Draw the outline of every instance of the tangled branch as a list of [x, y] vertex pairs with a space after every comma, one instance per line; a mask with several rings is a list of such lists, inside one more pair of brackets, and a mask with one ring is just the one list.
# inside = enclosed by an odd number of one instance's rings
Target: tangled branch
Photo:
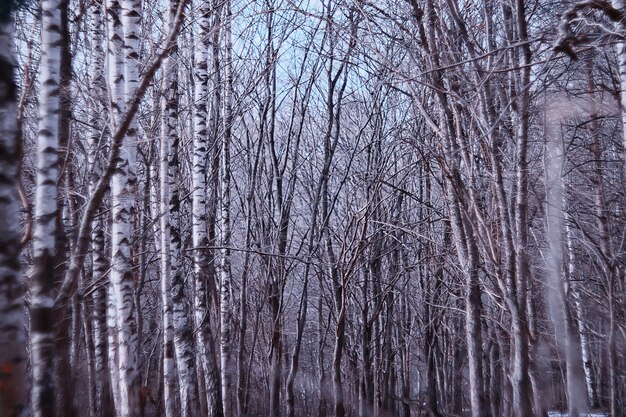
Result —
[[572, 28], [573, 24], [578, 18], [581, 11], [587, 9], [595, 10], [599, 11], [611, 21], [616, 24], [620, 25], [622, 29], [626, 29], [625, 15], [623, 11], [616, 8], [607, 0], [586, 0], [576, 3], [563, 13], [559, 27], [559, 32], [560, 36], [553, 48], [555, 52], [562, 52], [566, 54], [573, 60], [577, 60], [577, 56], [574, 47], [581, 44], [587, 43], [592, 37], [587, 34], [580, 35], [575, 33]]

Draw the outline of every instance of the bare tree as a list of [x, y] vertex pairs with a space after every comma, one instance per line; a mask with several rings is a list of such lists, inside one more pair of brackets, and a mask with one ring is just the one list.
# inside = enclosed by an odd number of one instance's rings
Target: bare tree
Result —
[[[45, 0], [16, 11], [14, 32], [2, 19], [0, 65], [5, 60], [6, 100], [0, 97], [1, 147], [16, 160], [0, 157], [0, 229], [0, 277], [0, 307], [14, 313], [2, 320], [0, 361], [0, 411], [25, 405], [28, 358], [33, 370], [32, 407], [36, 415], [88, 415], [279, 416], [459, 415], [520, 417], [595, 412], [620, 416], [625, 384], [619, 375], [624, 361], [623, 117], [620, 64], [623, 4], [616, 1], [537, 2], [509, 1], [323, 1], [266, 0], [262, 2], [159, 0]], [[19, 265], [33, 277], [25, 280], [31, 297], [24, 297]], [[31, 306], [30, 326], [24, 325], [23, 298]], [[21, 249], [17, 245], [20, 219], [24, 227]], [[21, 366], [6, 368], [14, 354]], [[7, 386], [6, 376], [23, 380]]]

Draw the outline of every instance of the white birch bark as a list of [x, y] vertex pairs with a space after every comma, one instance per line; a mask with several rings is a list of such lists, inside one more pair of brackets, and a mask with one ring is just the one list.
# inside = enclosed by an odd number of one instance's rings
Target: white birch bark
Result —
[[14, 77], [15, 61], [13, 39], [14, 28], [10, 15], [10, 5], [0, 6], [0, 186], [0, 368], [5, 382], [0, 389], [0, 403], [8, 416], [19, 417], [28, 415], [27, 366], [27, 341], [24, 326], [25, 321], [24, 306], [24, 292], [19, 260], [20, 240], [18, 192], [17, 187], [18, 162], [16, 89]]
[[124, 86], [124, 76], [123, 72], [124, 64], [124, 57], [123, 53], [124, 43], [124, 36], [121, 18], [121, 7], [120, 0], [105, 0], [105, 9], [107, 45], [106, 65], [107, 71], [107, 81], [110, 94], [109, 98], [111, 131], [114, 131], [119, 121], [121, 114], [125, 109], [123, 98]]
[[[609, 393], [610, 399], [608, 407], [612, 415], [617, 415], [618, 405], [619, 390], [617, 381], [618, 365], [616, 350], [616, 338], [615, 311], [614, 288], [618, 280], [614, 277], [619, 276], [621, 268], [616, 267], [614, 271], [609, 271], [609, 322], [608, 348], [609, 376]], [[620, 104], [622, 127], [622, 184], [626, 183], [626, 42], [622, 41], [615, 44], [618, 66], [620, 86]], [[626, 11], [625, 8], [624, 0], [611, 0], [613, 7], [623, 12]], [[626, 30], [626, 24], [623, 19], [616, 26], [616, 32], [623, 35]], [[602, 241], [604, 246], [609, 241], [603, 237]], [[607, 248], [605, 248], [604, 253], [609, 254]], [[622, 269], [621, 275], [623, 278], [624, 274]], [[603, 218], [599, 216], [599, 221]], [[602, 231], [602, 226], [599, 225]]]
[[589, 343], [585, 326], [585, 313], [580, 294], [579, 283], [575, 282], [575, 256], [573, 248], [572, 231], [569, 222], [565, 222], [565, 227], [568, 257], [567, 255], [568, 272], [570, 289], [574, 303], [577, 320], [577, 329], [580, 336], [581, 355], [589, 404], [592, 408], [598, 406], [598, 401], [591, 363]]
[[139, 415], [139, 375], [137, 367], [137, 321], [135, 315], [133, 296], [132, 256], [131, 251], [132, 229], [132, 215], [135, 192], [135, 185], [130, 174], [131, 167], [134, 163], [132, 150], [122, 150], [118, 163], [117, 171], [113, 176], [111, 185], [113, 222], [112, 223], [112, 258], [111, 277], [115, 299], [117, 313], [118, 351], [119, 359], [118, 363], [120, 388], [120, 411], [122, 416], [132, 416]]
[[150, 208], [152, 219], [152, 230], [155, 238], [154, 239], [155, 248], [158, 253], [161, 253], [161, 231], [159, 215], [160, 217], [160, 191], [156, 183], [159, 177], [159, 170], [155, 164], [154, 164], [149, 167], [150, 177]]
[[[112, 218], [112, 236], [111, 279], [117, 317], [119, 392], [119, 416], [124, 417], [137, 416], [141, 415], [140, 396], [140, 386], [137, 345], [138, 341], [136, 312], [134, 307], [131, 245], [132, 239], [132, 219], [136, 194], [135, 164], [137, 140], [137, 131], [136, 122], [132, 121], [127, 130], [116, 163], [116, 168], [111, 180]], [[113, 82], [111, 87], [113, 103], [123, 112], [137, 85], [140, 11], [139, 2], [125, 0], [114, 11], [121, 11], [121, 26], [117, 23], [110, 34], [109, 75]], [[113, 117], [114, 127], [119, 120]], [[109, 4], [114, 6], [115, 0], [109, 0]]]
[[96, 400], [97, 396], [96, 391], [95, 354], [94, 337], [93, 338], [94, 332], [92, 327], [91, 306], [84, 300], [82, 304], [80, 321], [81, 319], [82, 330], [84, 334], [84, 341], [87, 376], [87, 381], [88, 385], [87, 394], [89, 408], [88, 413], [89, 417], [97, 417]]
[[113, 410], [110, 409], [112, 404], [111, 375], [108, 368], [110, 361], [110, 351], [107, 319], [108, 315], [107, 296], [108, 278], [106, 274], [108, 270], [108, 260], [106, 255], [104, 226], [104, 222], [99, 220], [92, 236], [92, 244], [94, 261], [92, 270], [95, 287], [92, 298], [93, 303], [92, 320], [94, 351], [94, 364], [96, 379], [96, 396], [95, 400], [96, 414], [101, 417], [109, 415]]
[[232, 18], [231, 1], [227, 0], [225, 4], [225, 21], [224, 26], [225, 48], [225, 57], [224, 72], [225, 76], [224, 93], [224, 112], [223, 123], [224, 131], [221, 152], [221, 162], [220, 237], [221, 252], [219, 269], [220, 279], [220, 353], [222, 398], [224, 417], [233, 417], [230, 398], [231, 394], [232, 373], [231, 364], [232, 331], [231, 314], [231, 272], [230, 253], [231, 235], [230, 210], [230, 148], [232, 132], [232, 96], [233, 90], [232, 55], [231, 22]]
[[[122, 53], [123, 45], [123, 34], [120, 17], [121, 9], [119, 0], [105, 0], [105, 12], [107, 35], [107, 53], [106, 57], [107, 81], [110, 94], [109, 108], [110, 112], [110, 130], [115, 132], [115, 127], [124, 108], [122, 93], [123, 89], [123, 57]], [[109, 369], [111, 380], [111, 387], [115, 411], [117, 416], [121, 416], [121, 398], [120, 383], [118, 337], [116, 292], [117, 288], [114, 284], [114, 276], [113, 269], [111, 269], [107, 297], [107, 318]], [[112, 251], [117, 246], [111, 239]]]
[[117, 311], [113, 286], [110, 282], [107, 287], [107, 304], [106, 308], [107, 338], [107, 344], [108, 348], [107, 352], [109, 361], [108, 366], [110, 375], [112, 396], [116, 415], [121, 415], [120, 406], [121, 402], [120, 397], [120, 386], [118, 360], [118, 343], [117, 320]]
[[169, 148], [168, 126], [166, 120], [168, 116], [164, 115], [161, 135], [160, 156], [160, 181], [161, 187], [160, 194], [161, 270], [161, 290], [163, 333], [163, 397], [166, 417], [174, 417], [176, 413], [176, 372], [174, 346], [174, 330], [172, 320], [171, 276], [171, 259], [170, 232], [169, 205], [170, 195], [168, 166]]
[[[180, 401], [180, 415], [187, 417], [195, 416], [198, 398], [197, 389], [197, 380], [191, 321], [188, 317], [182, 263], [182, 246], [180, 224], [180, 203], [178, 187], [178, 178], [180, 178], [179, 149], [178, 94], [178, 46], [175, 42], [163, 66], [164, 88], [162, 124], [162, 158], [161, 165], [163, 194], [162, 199], [162, 229], [168, 240], [162, 242], [162, 247], [168, 247], [167, 253], [163, 250], [163, 257], [169, 259], [169, 270], [171, 313], [173, 340], [173, 348], [175, 355]], [[168, 23], [170, 27], [174, 25], [179, 0], [171, 0], [169, 4]]]
[[[119, 120], [117, 129], [111, 132], [111, 144], [104, 168], [94, 194], [87, 199], [80, 221], [80, 225], [76, 239], [75, 249], [68, 262], [69, 266], [65, 275], [57, 297], [61, 300], [67, 300], [71, 291], [75, 288], [89, 248], [91, 224], [96, 214], [98, 207], [102, 202], [107, 192], [121, 153], [121, 146], [128, 128], [134, 120], [142, 100], [155, 75], [173, 42], [178, 35], [184, 19], [183, 8], [190, 0], [183, 0], [178, 10], [175, 24], [161, 40], [159, 44], [163, 46], [148, 63], [144, 69], [142, 77], [128, 102], [128, 109]], [[107, 28], [108, 32], [115, 36], [114, 31]], [[119, 22], [119, 13], [115, 17]], [[109, 67], [109, 59], [106, 66]], [[119, 0], [114, 3], [119, 4]], [[116, 40], [110, 44], [115, 44]], [[123, 36], [118, 38], [122, 40]]]
[[[620, 87], [619, 92], [621, 110], [622, 134], [622, 139], [623, 153], [622, 158], [625, 163], [626, 161], [626, 42], [615, 42], [615, 52], [616, 52], [619, 76]], [[613, 7], [624, 12], [624, 0], [611, 0]], [[623, 33], [626, 26], [623, 21], [616, 24], [617, 33]], [[622, 180], [626, 181], [626, 164], [622, 173]]]
[[176, 115], [171, 114], [171, 99], [175, 92], [169, 91], [173, 79], [172, 52], [163, 62], [163, 91], [161, 113], [160, 170], [160, 188], [161, 260], [161, 291], [163, 314], [163, 360], [164, 396], [165, 413], [166, 417], [172, 417], [176, 415], [176, 361], [174, 347], [174, 328], [172, 320], [171, 275], [176, 268], [176, 249], [172, 241], [170, 207], [175, 188], [171, 187], [174, 173], [170, 169], [169, 163], [172, 156], [172, 142], [177, 140], [177, 136], [175, 119]]
[[194, 136], [192, 164], [192, 236], [194, 249], [193, 253], [194, 261], [194, 316], [197, 329], [196, 334], [196, 343], [200, 351], [199, 359], [204, 379], [208, 415], [215, 417], [222, 416], [221, 396], [219, 374], [217, 366], [208, 305], [207, 275], [207, 267], [208, 263], [206, 246], [208, 245], [207, 222], [207, 208], [206, 197], [208, 156], [208, 133], [207, 122], [209, 118], [208, 109], [208, 57], [209, 41], [211, 34], [210, 5], [208, 1], [200, 0], [199, 10], [200, 14], [198, 22], [197, 45], [194, 50], [195, 58], [194, 81], [195, 85], [194, 96]]
[[55, 360], [53, 323], [54, 301], [53, 297], [56, 241], [57, 195], [59, 128], [60, 94], [61, 26], [60, 0], [42, 0], [41, 5], [41, 47], [42, 55], [40, 67], [39, 122], [37, 157], [37, 177], [36, 182], [34, 239], [33, 243], [35, 268], [31, 288], [31, 349], [33, 378], [31, 403], [34, 416], [53, 416], [55, 412]]
[[[108, 371], [109, 359], [108, 351], [107, 312], [107, 275], [109, 263], [105, 251], [104, 216], [102, 212], [92, 223], [91, 245], [92, 249], [92, 284], [95, 288], [91, 297], [93, 306], [91, 316], [93, 333], [95, 384], [96, 388], [95, 403], [95, 416], [104, 417], [111, 413], [111, 392], [110, 375]], [[102, 118], [103, 106], [100, 102], [106, 95], [106, 84], [103, 71], [105, 61], [103, 23], [103, 1], [94, 1], [91, 7], [91, 44], [92, 58], [90, 68], [90, 77], [95, 99], [91, 102], [90, 115], [89, 144], [88, 162], [90, 169], [89, 189], [90, 194], [94, 194], [102, 168], [100, 151], [102, 132], [104, 125]]]

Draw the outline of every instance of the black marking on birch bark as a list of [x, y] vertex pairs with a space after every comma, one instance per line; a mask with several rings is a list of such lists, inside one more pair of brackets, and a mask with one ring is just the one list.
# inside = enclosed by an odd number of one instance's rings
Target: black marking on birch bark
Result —
[[31, 328], [32, 332], [46, 332], [50, 331], [53, 327], [53, 307], [31, 307], [30, 313], [31, 323]]
[[[20, 244], [10, 244], [11, 241], [15, 242], [19, 242], [19, 234], [15, 234], [11, 240], [4, 238], [0, 240], [0, 254], [4, 258], [3, 265], [5, 267], [7, 267], [13, 271], [19, 271], [20, 267], [19, 252], [20, 254]], [[9, 285], [1, 280], [0, 280], [0, 285]]]
[[16, 99], [16, 86], [14, 76], [14, 65], [3, 57], [0, 57], [0, 105], [3, 105], [8, 102], [14, 102]]
[[[10, 186], [15, 183], [14, 182], [12, 175], [7, 175], [3, 173], [0, 173], [0, 185], [6, 186]], [[0, 197], [0, 203], [5, 204], [9, 204], [9, 203], [14, 200], [10, 197], [6, 196], [7, 197]], [[0, 161], [7, 161], [7, 159], [3, 159], [1, 155], [2, 151], [0, 149]]]
[[135, 19], [140, 19], [141, 17], [140, 15], [137, 11], [135, 7], [133, 7], [133, 9], [128, 12], [127, 15], [127, 16], [132, 18]]
[[36, 220], [38, 224], [47, 224], [54, 221], [56, 218], [56, 210], [55, 212], [39, 215]]

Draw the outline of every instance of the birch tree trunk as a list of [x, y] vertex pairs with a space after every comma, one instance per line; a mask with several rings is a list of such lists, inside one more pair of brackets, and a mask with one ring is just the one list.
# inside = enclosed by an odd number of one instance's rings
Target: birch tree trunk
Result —
[[[594, 111], [590, 116], [591, 120], [590, 128], [592, 137], [590, 147], [590, 152], [593, 162], [592, 180], [594, 199], [594, 206], [596, 217], [596, 225], [599, 237], [597, 246], [602, 256], [607, 283], [609, 300], [609, 331], [608, 340], [609, 388], [609, 410], [612, 416], [618, 415], [618, 404], [619, 398], [617, 354], [616, 349], [616, 302], [615, 293], [620, 264], [614, 261], [615, 257], [615, 250], [611, 242], [608, 211], [605, 193], [603, 160], [604, 162], [604, 153], [600, 141], [598, 128], [597, 115]], [[578, 315], [578, 322], [581, 345], [582, 359], [591, 407], [597, 406], [598, 401], [596, 389], [593, 379], [591, 361], [586, 333], [583, 323], [583, 308], [576, 285], [574, 291], [574, 300]], [[620, 56], [620, 77], [623, 87], [626, 86], [626, 44], [621, 44], [621, 51], [624, 56]], [[593, 74], [593, 67], [590, 61], [588, 69], [588, 93], [595, 99], [593, 95], [595, 90]], [[622, 108], [622, 117], [625, 122], [626, 112]], [[621, 90], [622, 101], [624, 102], [626, 94]]]
[[[622, 174], [622, 181], [626, 182], [626, 42], [622, 41], [617, 41], [615, 44], [615, 51], [617, 59], [619, 78], [619, 86], [620, 110], [622, 129], [622, 145], [623, 153], [622, 158], [625, 163]], [[611, 0], [611, 3], [614, 8], [621, 11], [626, 11], [624, 7], [624, 0]], [[619, 33], [623, 33], [626, 28], [626, 24], [622, 21], [615, 24], [616, 32]]]
[[177, 256], [176, 249], [172, 244], [171, 223], [170, 219], [172, 196], [170, 187], [173, 180], [174, 173], [170, 171], [169, 163], [172, 151], [172, 140], [177, 140], [176, 132], [171, 130], [170, 105], [171, 93], [167, 89], [170, 85], [172, 76], [169, 72], [171, 71], [170, 62], [170, 56], [164, 62], [163, 70], [164, 78], [164, 90], [162, 102], [160, 153], [160, 228], [161, 242], [160, 246], [161, 252], [161, 290], [162, 312], [163, 342], [163, 397], [166, 417], [173, 417], [177, 415], [176, 404], [176, 361], [174, 347], [174, 329], [172, 319], [171, 277], [172, 271], [172, 260]]
[[[55, 287], [62, 281], [66, 268], [65, 262], [71, 249], [70, 239], [74, 217], [72, 209], [73, 203], [69, 191], [72, 186], [73, 178], [71, 174], [72, 168], [73, 153], [69, 152], [72, 112], [71, 104], [72, 96], [72, 56], [70, 51], [71, 37], [70, 33], [69, 0], [60, 0], [59, 7], [61, 24], [59, 30], [61, 37], [59, 44], [60, 48], [59, 116], [58, 135], [59, 175], [57, 181], [58, 196], [57, 203], [57, 210], [59, 214], [57, 218], [56, 243], [55, 257], [60, 260], [55, 268]], [[75, 296], [71, 296], [66, 299], [56, 301], [55, 306], [55, 333], [56, 375], [55, 380], [57, 395], [56, 401], [57, 415], [62, 414], [66, 417], [74, 417], [76, 413], [74, 402], [74, 396], [76, 388], [76, 381], [75, 374], [72, 369], [72, 323], [78, 308]]]
[[209, 118], [208, 109], [208, 99], [209, 95], [208, 84], [209, 79], [208, 68], [209, 59], [208, 54], [211, 32], [211, 4], [207, 1], [201, 0], [199, 7], [200, 13], [198, 24], [197, 44], [194, 50], [195, 58], [194, 81], [195, 85], [194, 94], [194, 132], [192, 164], [192, 225], [194, 285], [194, 313], [196, 330], [196, 345], [200, 351], [199, 358], [199, 368], [203, 376], [208, 413], [211, 417], [219, 417], [223, 416], [219, 372], [216, 360], [216, 355], [210, 320], [210, 313], [208, 304], [209, 296], [207, 288], [209, 275], [207, 271], [209, 262], [207, 246], [209, 243], [207, 235], [207, 206], [206, 197], [208, 156], [209, 152], [207, 122]]
[[21, 235], [19, 226], [18, 173], [17, 91], [14, 77], [15, 57], [13, 41], [14, 28], [11, 16], [12, 8], [11, 2], [0, 7], [0, 84], [2, 88], [0, 96], [0, 368], [3, 374], [0, 384], [0, 417], [20, 417], [29, 415], [28, 406], [27, 343], [25, 325], [24, 285], [20, 270], [19, 256]]
[[[177, 181], [180, 177], [179, 146], [178, 99], [178, 44], [175, 42], [163, 65], [165, 102], [163, 107], [161, 180], [162, 188], [162, 233], [169, 241], [162, 241], [162, 248], [167, 248], [167, 252], [163, 250], [163, 258], [169, 260], [169, 270], [163, 269], [164, 279], [167, 273], [170, 277], [169, 300], [172, 304], [171, 317], [173, 328], [173, 344], [175, 352], [181, 415], [185, 417], [194, 417], [197, 412], [198, 391], [191, 323], [187, 313], [185, 286], [182, 264], [182, 246], [180, 224], [180, 200]], [[169, 6], [168, 22], [170, 27], [174, 25], [176, 13], [179, 6], [179, 0], [171, 0]], [[166, 403], [166, 411], [171, 407]], [[175, 395], [171, 402], [178, 399]], [[166, 385], [169, 379], [166, 374]], [[164, 353], [168, 354], [169, 348]], [[176, 385], [174, 380], [172, 386]]]
[[[132, 254], [132, 222], [136, 192], [136, 180], [135, 175], [137, 136], [136, 122], [131, 121], [122, 144], [119, 157], [116, 162], [116, 168], [111, 180], [112, 222], [112, 236], [111, 279], [117, 319], [119, 390], [119, 417], [136, 417], [142, 414], [140, 403], [140, 382], [138, 364], [138, 331], [134, 297]], [[113, 50], [109, 57], [110, 76], [113, 81], [112, 92], [113, 104], [124, 111], [137, 86], [140, 18], [140, 1], [124, 0], [114, 12], [121, 12], [121, 21], [116, 22], [113, 33], [109, 33]], [[115, 127], [120, 119], [113, 118]], [[111, 6], [116, 0], [109, 0]]]
[[[178, 273], [178, 259], [180, 247], [180, 240], [174, 218], [178, 216], [178, 194], [175, 183], [177, 150], [177, 122], [176, 55], [176, 50], [172, 49], [163, 64], [163, 91], [161, 111], [160, 172], [160, 197], [161, 267], [161, 291], [163, 314], [163, 376], [164, 380], [163, 395], [166, 416], [171, 417], [177, 415], [177, 389], [176, 358], [174, 344], [174, 332], [172, 294], [172, 276]], [[171, 8], [177, 6], [170, 4], [170, 9], [168, 13], [168, 23], [172, 21]]]
[[[106, 256], [104, 211], [102, 210], [92, 224], [91, 244], [92, 252], [92, 280], [91, 285], [95, 287], [91, 298], [92, 306], [91, 316], [93, 333], [95, 384], [96, 389], [95, 404], [95, 415], [102, 417], [110, 415], [114, 410], [112, 402], [111, 383], [111, 376], [107, 369], [109, 362], [107, 338], [107, 274], [109, 267], [108, 257]], [[90, 109], [90, 121], [88, 162], [91, 176], [89, 186], [90, 194], [94, 193], [102, 168], [100, 148], [104, 121], [101, 116], [105, 107], [101, 101], [106, 95], [106, 82], [103, 71], [105, 61], [103, 23], [103, 2], [99, 0], [93, 3], [91, 9], [91, 40], [92, 60], [90, 68], [90, 74], [91, 84], [99, 100], [94, 100]]]
[[[19, 349], [22, 293], [16, 259], [37, 270], [33, 284], [33, 363], [36, 375], [45, 376], [47, 359], [57, 382], [39, 380], [40, 400], [57, 402], [36, 415], [71, 415], [71, 405], [95, 417], [153, 415], [181, 416], [314, 415], [459, 415], [517, 417], [544, 416], [567, 401], [574, 415], [587, 395], [618, 416], [622, 393], [623, 271], [621, 144], [611, 113], [621, 92], [595, 93], [597, 86], [620, 82], [611, 76], [610, 60], [587, 75], [598, 85], [587, 86], [598, 115], [567, 114], [557, 134], [542, 122], [543, 97], [553, 95], [567, 109], [569, 96], [585, 92], [584, 64], [565, 67], [553, 60], [542, 35], [554, 6], [522, 1], [408, 0], [404, 2], [355, 2], [331, 0], [285, 8], [273, 0], [236, 4], [230, 0], [197, 0], [188, 25], [180, 36], [186, 0], [56, 0], [38, 0], [44, 7], [44, 46], [37, 44], [39, 18], [18, 11], [15, 60], [22, 78], [14, 88], [11, 57], [0, 47], [0, 122], [5, 121], [17, 87], [18, 141], [0, 127], [0, 213], [0, 256], [0, 417], [17, 409], [6, 398], [28, 405], [5, 379], [18, 370], [7, 356]], [[602, 30], [624, 18], [622, 2], [577, 0], [566, 40], [587, 58], [620, 36]], [[549, 258], [558, 337], [545, 326], [551, 317], [540, 296]], [[39, 109], [57, 136], [57, 160], [48, 170], [51, 130], [34, 133]], [[57, 45], [61, 49], [57, 84], [31, 75], [47, 67]], [[549, 211], [552, 257], [540, 259], [547, 243], [543, 228], [545, 196], [556, 200]], [[23, 211], [11, 205], [12, 165], [17, 159], [17, 184]], [[568, 153], [555, 156], [541, 145], [546, 130]], [[40, 158], [37, 213], [30, 213], [36, 157]], [[542, 190], [544, 174], [558, 186], [565, 168], [572, 187]], [[23, 256], [17, 253], [17, 222], [25, 227]], [[33, 253], [29, 225], [36, 216], [38, 233]], [[62, 290], [42, 301], [63, 274]], [[140, 49], [153, 58], [146, 66], [137, 64]], [[539, 163], [543, 153], [562, 170]], [[162, 62], [165, 68], [158, 84], [152, 81]], [[0, 43], [10, 45], [0, 21]], [[155, 103], [141, 102], [148, 87]], [[61, 37], [51, 43], [50, 35], [58, 26]], [[69, 49], [75, 67], [64, 66]], [[49, 23], [59, 9], [60, 25]]]
[[120, 406], [121, 406], [120, 391], [120, 376], [118, 364], [119, 357], [118, 352], [117, 316], [117, 313], [114, 290], [112, 285], [110, 282], [107, 289], [106, 319], [108, 334], [107, 340], [109, 361], [108, 366], [110, 374], [113, 403], [115, 409], [115, 413], [117, 416], [121, 415]]
[[581, 298], [580, 285], [575, 279], [576, 271], [576, 260], [573, 248], [573, 242], [572, 231], [569, 223], [565, 223], [565, 230], [567, 246], [567, 274], [568, 280], [567, 284], [571, 291], [575, 309], [572, 314], [576, 316], [577, 329], [580, 340], [581, 359], [585, 377], [585, 381], [588, 398], [588, 403], [591, 408], [598, 408], [599, 406], [590, 353], [590, 349], [584, 317], [585, 312]]
[[[529, 175], [527, 154], [528, 154], [530, 107], [530, 91], [525, 87], [531, 83], [531, 67], [532, 55], [529, 43], [525, 43], [521, 47], [520, 54], [523, 68], [521, 78], [518, 109], [519, 125], [516, 133], [517, 151], [518, 159], [516, 169], [517, 192], [515, 196], [515, 215], [514, 222], [517, 240], [515, 246], [515, 260], [514, 265], [515, 271], [514, 296], [518, 313], [514, 316], [513, 331], [515, 341], [513, 371], [513, 409], [522, 417], [532, 413], [531, 401], [532, 395], [532, 388], [529, 372], [529, 352], [527, 304], [528, 282], [530, 271], [527, 249], [528, 243], [528, 193]], [[525, 2], [518, 0], [515, 5], [517, 30], [520, 40], [524, 42], [528, 39], [528, 28], [525, 10]]]
[[[582, 283], [572, 281], [576, 272], [572, 233], [569, 218], [565, 228], [568, 256], [568, 271], [572, 296], [574, 303], [578, 333], [580, 338], [582, 364], [585, 376], [585, 381], [588, 397], [588, 404], [592, 408], [599, 408], [599, 402], [596, 383], [593, 372], [589, 338], [586, 326], [585, 308], [582, 301]], [[602, 238], [605, 237], [602, 221], [604, 214], [604, 192], [602, 184], [603, 178], [601, 162], [603, 157], [598, 136], [598, 128], [597, 115], [594, 111], [590, 116], [591, 120], [589, 127], [592, 138], [590, 149], [594, 162], [594, 171], [592, 179], [597, 213], [599, 230]], [[593, 61], [587, 61], [587, 92], [593, 99], [595, 91], [593, 75]]]
[[223, 121], [224, 131], [221, 152], [221, 158], [220, 237], [221, 252], [219, 269], [220, 275], [220, 353], [222, 401], [224, 417], [233, 417], [231, 403], [232, 375], [231, 362], [232, 340], [231, 297], [231, 266], [230, 253], [231, 235], [230, 212], [230, 193], [231, 189], [230, 178], [230, 149], [232, 137], [232, 124], [233, 120], [232, 111], [233, 104], [232, 100], [233, 90], [232, 55], [231, 23], [232, 19], [231, 0], [226, 0], [225, 9], [224, 35], [225, 41], [225, 55], [224, 114]]
[[60, 93], [61, 37], [61, 21], [60, 0], [45, 0], [41, 2], [42, 12], [42, 26], [41, 43], [42, 57], [40, 67], [39, 122], [37, 158], [37, 177], [35, 202], [34, 255], [34, 271], [31, 287], [31, 349], [33, 378], [32, 383], [32, 410], [35, 417], [53, 416], [55, 412], [55, 358], [53, 322], [54, 310], [54, 288], [56, 260], [55, 256], [58, 212], [57, 207], [57, 181], [59, 169], [58, 162]]
[[[121, 8], [119, 0], [105, 0], [107, 36], [107, 81], [110, 93], [110, 101], [109, 105], [110, 115], [110, 129], [113, 133], [124, 109], [123, 96], [123, 76], [122, 72], [124, 63], [122, 54], [123, 44], [123, 33], [121, 19]], [[112, 393], [116, 415], [121, 417], [121, 395], [119, 363], [119, 343], [117, 326], [118, 316], [116, 298], [116, 288], [114, 284], [114, 277], [113, 264], [109, 276], [107, 300], [108, 354]], [[112, 251], [117, 247], [112, 238]], [[117, 204], [112, 199], [112, 205]], [[116, 262], [111, 260], [112, 264]], [[112, 225], [116, 222], [112, 221]]]
[[[609, 381], [610, 401], [609, 408], [612, 416], [618, 416], [619, 390], [617, 372], [618, 374], [618, 360], [616, 342], [617, 336], [616, 311], [617, 307], [616, 293], [616, 289], [619, 285], [618, 280], [619, 273], [616, 266], [607, 265], [608, 269], [609, 291], [609, 335], [608, 339]], [[620, 112], [622, 124], [622, 158], [623, 162], [622, 175], [622, 185], [626, 184], [626, 42], [620, 41], [615, 44], [618, 65], [620, 89]], [[613, 7], [623, 12], [625, 11], [624, 0], [611, 0]], [[618, 33], [623, 34], [626, 26], [623, 20], [616, 24]], [[602, 236], [603, 245], [608, 244], [608, 234]], [[598, 223], [602, 222], [606, 223], [606, 217], [598, 217]], [[600, 205], [596, 205], [598, 212], [604, 210]], [[611, 254], [607, 251], [605, 251], [606, 256]], [[601, 226], [600, 231], [605, 231]], [[622, 277], [624, 277], [623, 270], [622, 271]]]

